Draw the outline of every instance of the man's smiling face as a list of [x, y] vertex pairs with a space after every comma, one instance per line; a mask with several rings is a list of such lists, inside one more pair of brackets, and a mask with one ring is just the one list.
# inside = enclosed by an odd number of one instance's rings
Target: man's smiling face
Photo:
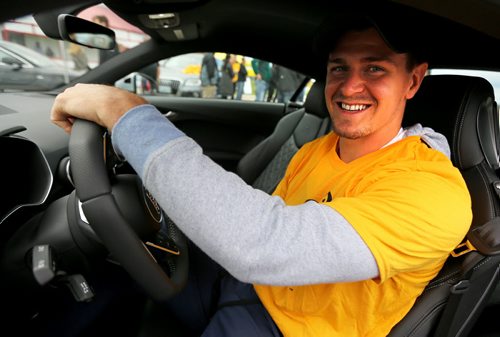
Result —
[[335, 48], [329, 55], [325, 91], [326, 103], [331, 116], [335, 133], [343, 138], [353, 140], [362, 139], [377, 143], [382, 146], [396, 135], [401, 125], [406, 100], [414, 96], [427, 69], [427, 64], [418, 65], [410, 71], [407, 67], [407, 54], [396, 53], [389, 47], [373, 27], [362, 31], [354, 31], [346, 33], [338, 42]]

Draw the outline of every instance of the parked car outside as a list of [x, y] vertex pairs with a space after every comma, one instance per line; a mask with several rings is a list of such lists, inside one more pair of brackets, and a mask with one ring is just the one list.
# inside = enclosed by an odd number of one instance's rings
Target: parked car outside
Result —
[[68, 69], [45, 56], [24, 46], [8, 41], [0, 41], [0, 89], [33, 90], [51, 90], [64, 84], [68, 83], [72, 80], [80, 76], [83, 72], [78, 72]]
[[201, 62], [203, 57], [203, 53], [190, 53], [172, 57], [160, 62], [159, 83], [159, 93], [171, 94], [179, 96], [197, 97], [201, 97], [201, 78], [200, 80]]

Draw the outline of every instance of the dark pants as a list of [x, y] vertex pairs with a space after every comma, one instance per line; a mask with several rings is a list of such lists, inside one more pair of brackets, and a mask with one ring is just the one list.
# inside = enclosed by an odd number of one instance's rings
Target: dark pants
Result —
[[[176, 324], [182, 336], [190, 336], [216, 337], [233, 336], [244, 337], [249, 336], [280, 337], [280, 333], [270, 316], [260, 302], [251, 284], [239, 282], [192, 244], [189, 250], [190, 260], [188, 284], [182, 291], [167, 302], [158, 305], [162, 307], [160, 321], [160, 330], [169, 329], [167, 322], [170, 320]], [[54, 337], [112, 335], [131, 336], [132, 332], [119, 330], [116, 326], [134, 329], [134, 323], [144, 307], [144, 294], [120, 267], [106, 264], [96, 280], [89, 280], [95, 289], [96, 297], [89, 303], [75, 302], [69, 291], [58, 291], [62, 298], [52, 298], [50, 302], [58, 303], [54, 307], [44, 311], [32, 321], [30, 326], [15, 326], [16, 331], [20, 329], [26, 335], [35, 334], [42, 337]], [[132, 322], [130, 326], [125, 323]]]
[[212, 337], [236, 336], [241, 337], [250, 336], [279, 337], [281, 334], [270, 316], [261, 303], [252, 285], [238, 281], [224, 270], [197, 248], [193, 245], [189, 251], [191, 263], [188, 284], [184, 290], [166, 303], [170, 311], [187, 327], [193, 335], [200, 335], [204, 337]]

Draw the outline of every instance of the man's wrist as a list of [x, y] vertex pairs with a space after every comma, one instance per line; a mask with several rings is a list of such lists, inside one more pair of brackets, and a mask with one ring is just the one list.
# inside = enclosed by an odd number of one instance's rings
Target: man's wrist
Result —
[[111, 132], [114, 127], [121, 117], [134, 108], [148, 103], [145, 99], [140, 96], [127, 92], [120, 90], [120, 95], [110, 95], [109, 100], [105, 106], [101, 109], [102, 113], [99, 115], [102, 124]]
[[142, 175], [145, 162], [150, 154], [170, 141], [185, 135], [182, 131], [179, 130], [151, 104], [143, 104], [134, 107], [121, 116], [113, 128], [111, 135], [113, 146], [118, 155], [126, 158], [139, 175]]

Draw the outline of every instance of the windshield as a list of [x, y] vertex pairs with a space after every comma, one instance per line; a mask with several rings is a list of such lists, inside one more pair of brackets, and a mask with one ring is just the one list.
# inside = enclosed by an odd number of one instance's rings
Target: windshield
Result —
[[42, 31], [32, 16], [26, 16], [9, 20], [0, 24], [0, 91], [44, 91], [51, 90], [77, 80], [80, 76], [106, 62], [115, 56], [142, 43], [151, 38], [139, 29], [120, 18], [102, 3], [82, 10], [77, 16], [106, 26], [115, 32], [117, 45], [113, 50], [101, 50], [89, 48], [68, 42], [49, 38]]
[[0, 41], [0, 46], [4, 49], [9, 51], [19, 57], [29, 62], [38, 67], [48, 67], [57, 65], [56, 63], [44, 55], [18, 44], [6, 41]]

